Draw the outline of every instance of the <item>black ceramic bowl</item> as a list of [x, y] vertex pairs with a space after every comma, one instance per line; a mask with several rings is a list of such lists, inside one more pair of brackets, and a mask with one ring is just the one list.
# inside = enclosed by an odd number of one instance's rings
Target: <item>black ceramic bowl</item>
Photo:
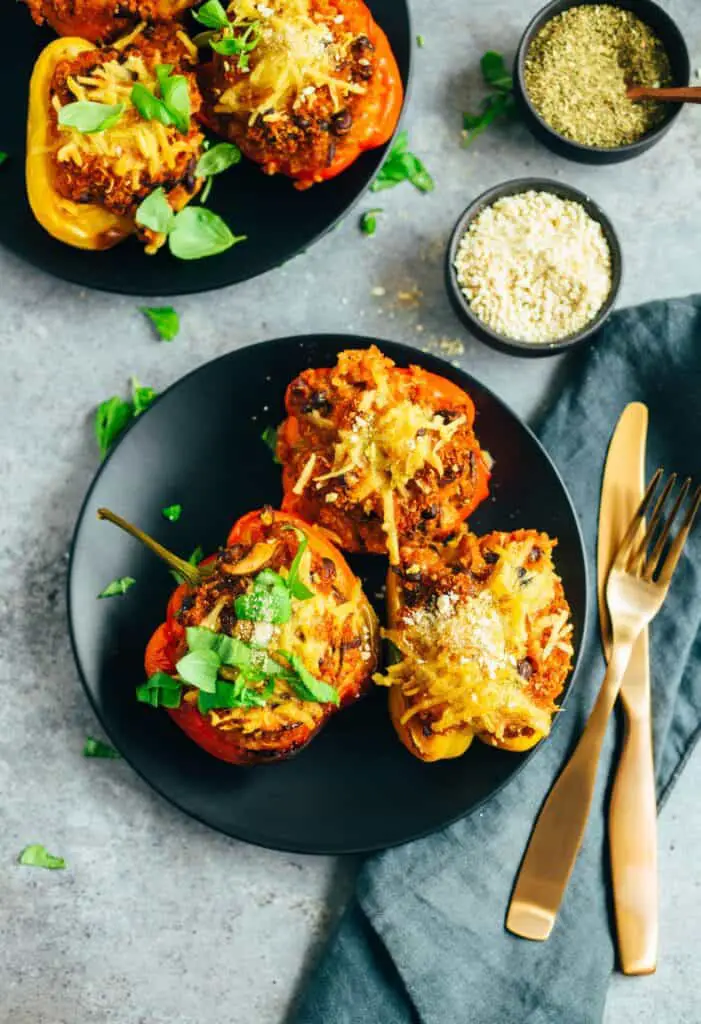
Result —
[[[543, 26], [555, 16], [573, 7], [598, 3], [602, 0], [552, 0], [535, 15], [524, 32], [516, 54], [514, 72], [514, 90], [517, 103], [525, 122], [536, 137], [552, 150], [560, 155], [583, 163], [604, 164], [620, 162], [636, 156], [650, 148], [664, 136], [681, 112], [682, 104], [667, 104], [667, 115], [660, 124], [635, 142], [614, 148], [603, 148], [579, 144], [558, 133], [538, 114], [529, 99], [524, 80], [524, 65], [531, 42]], [[651, 0], [615, 0], [615, 5], [633, 12], [654, 31], [664, 45], [670, 60], [672, 72], [672, 86], [685, 86], [689, 84], [690, 72], [690, 60], [687, 46], [677, 25], [662, 8]]]
[[[507, 181], [484, 192], [471, 203], [459, 218], [448, 246], [445, 271], [448, 294], [457, 315], [474, 335], [492, 347], [512, 355], [539, 357], [557, 354], [580, 345], [594, 336], [611, 313], [620, 288], [622, 273], [622, 253], [620, 243], [611, 221], [590, 197], [571, 186], [548, 179], [532, 178], [521, 178]], [[608, 297], [597, 315], [582, 329], [562, 339], [552, 342], [531, 342], [512, 339], [494, 331], [475, 315], [460, 286], [454, 264], [460, 241], [474, 218], [484, 209], [503, 197], [520, 194], [530, 190], [551, 193], [563, 199], [577, 202], [601, 225], [611, 253], [611, 287]]]

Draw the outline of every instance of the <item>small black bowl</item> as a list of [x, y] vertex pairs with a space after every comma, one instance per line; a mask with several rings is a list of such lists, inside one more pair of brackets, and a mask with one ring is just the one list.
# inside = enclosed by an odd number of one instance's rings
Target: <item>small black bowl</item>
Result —
[[[663, 121], [635, 142], [617, 147], [605, 148], [584, 145], [570, 140], [553, 129], [536, 111], [529, 98], [525, 83], [524, 72], [526, 57], [532, 41], [542, 27], [555, 16], [573, 7], [600, 3], [602, 0], [552, 0], [536, 14], [527, 27], [522, 37], [516, 54], [514, 70], [514, 92], [517, 104], [526, 124], [537, 138], [557, 154], [582, 163], [597, 164], [617, 163], [634, 157], [650, 148], [664, 136], [681, 112], [682, 104], [667, 104], [667, 114]], [[690, 84], [690, 60], [687, 46], [677, 25], [663, 9], [651, 0], [616, 0], [616, 6], [632, 11], [655, 32], [663, 44], [670, 60], [673, 85], [681, 87]]]
[[[446, 282], [449, 298], [458, 316], [472, 333], [491, 347], [512, 355], [539, 357], [557, 354], [580, 345], [591, 338], [601, 327], [611, 313], [620, 288], [622, 275], [622, 252], [620, 243], [611, 221], [590, 197], [571, 186], [548, 179], [532, 178], [521, 178], [507, 181], [484, 192], [473, 201], [459, 218], [448, 245], [446, 263]], [[481, 211], [503, 197], [520, 194], [529, 191], [548, 192], [561, 198], [579, 203], [593, 219], [601, 225], [611, 253], [611, 288], [607, 299], [594, 319], [577, 332], [555, 342], [531, 342], [515, 340], [497, 333], [476, 316], [461, 289], [454, 264], [460, 242], [470, 224]]]

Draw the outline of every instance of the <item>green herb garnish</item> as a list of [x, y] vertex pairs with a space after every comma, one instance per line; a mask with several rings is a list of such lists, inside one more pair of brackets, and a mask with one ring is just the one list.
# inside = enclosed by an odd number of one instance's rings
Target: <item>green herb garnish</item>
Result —
[[298, 697], [306, 701], [339, 704], [340, 700], [338, 693], [332, 686], [316, 678], [308, 671], [299, 657], [291, 652], [277, 651], [278, 655], [286, 659], [296, 674], [294, 677], [286, 677]]
[[91, 134], [105, 131], [113, 127], [119, 120], [124, 110], [124, 104], [120, 103], [113, 105], [90, 101], [77, 101], [62, 106], [58, 113], [58, 123], [61, 127], [74, 129], [84, 134]]
[[230, 24], [225, 7], [217, 0], [209, 0], [197, 10], [192, 12], [195, 20], [209, 29], [219, 29], [228, 28]]
[[209, 198], [212, 189], [213, 183], [213, 177], [208, 177], [205, 182], [204, 186], [199, 196], [199, 200], [201, 205], [205, 205]]
[[136, 689], [136, 697], [138, 701], [156, 707], [176, 708], [180, 706], [182, 695], [182, 683], [165, 672], [157, 672]]
[[0, 165], [4, 164], [5, 162], [8, 158], [8, 153], [4, 151], [0, 151]]
[[163, 517], [170, 522], [178, 522], [181, 516], [183, 507], [181, 504], [172, 504], [161, 509], [161, 513]]
[[285, 580], [278, 573], [271, 569], [265, 569], [255, 577], [251, 591], [238, 596], [235, 601], [235, 611], [238, 618], [245, 621], [262, 622], [278, 625], [288, 622], [291, 616], [291, 596]]
[[189, 206], [176, 215], [168, 237], [170, 251], [177, 259], [192, 260], [220, 254], [235, 245], [245, 240], [247, 236], [235, 236], [221, 217], [202, 207]]
[[178, 661], [176, 667], [179, 676], [186, 683], [208, 693], [214, 693], [216, 689], [216, 681], [221, 661], [216, 651], [205, 649], [197, 649], [191, 651]]
[[273, 461], [277, 464], [281, 464], [280, 460], [277, 455], [277, 448], [278, 432], [276, 428], [270, 425], [264, 429], [261, 435], [262, 440], [270, 450], [273, 456]]
[[239, 36], [235, 34], [234, 27], [230, 25], [224, 30], [224, 34], [218, 39], [214, 38], [210, 40], [210, 46], [217, 53], [224, 56], [238, 56], [238, 70], [249, 71], [250, 54], [256, 47], [260, 39], [260, 21], [252, 21]]
[[134, 578], [129, 576], [125, 576], [112, 581], [97, 595], [99, 599], [108, 598], [125, 594], [136, 582]]
[[228, 709], [246, 707], [263, 707], [267, 704], [266, 695], [246, 685], [245, 680], [241, 677], [234, 682], [227, 682], [221, 679], [217, 680], [215, 692], [212, 694], [200, 691], [198, 695], [198, 709], [202, 715], [212, 710]]
[[463, 123], [464, 145], [468, 145], [498, 119], [515, 114], [515, 103], [513, 95], [513, 80], [506, 67], [502, 55], [493, 51], [488, 51], [481, 57], [481, 69], [485, 83], [494, 90], [482, 103], [482, 110], [478, 114], [463, 113]]
[[397, 136], [396, 140], [377, 177], [371, 186], [371, 191], [376, 192], [393, 187], [407, 180], [422, 192], [431, 192], [434, 188], [434, 181], [419, 158], [408, 150], [408, 135], [407, 131], [401, 131]]
[[117, 396], [113, 396], [99, 404], [95, 418], [95, 433], [100, 451], [101, 458], [105, 457], [110, 447], [131, 421], [133, 417], [133, 408], [132, 403]]
[[109, 744], [99, 739], [88, 736], [85, 741], [82, 753], [84, 757], [91, 758], [116, 759], [121, 759], [121, 755]]
[[173, 67], [169, 63], [155, 66], [155, 71], [163, 102], [177, 129], [184, 134], [188, 134], [190, 127], [191, 105], [187, 79], [182, 75], [172, 75]]
[[221, 142], [213, 146], [203, 153], [198, 162], [195, 171], [195, 176], [207, 178], [220, 173], [237, 164], [241, 161], [241, 152], [238, 146], [232, 143]]
[[140, 311], [146, 315], [153, 325], [160, 338], [167, 342], [174, 340], [178, 333], [180, 328], [179, 315], [173, 308], [169, 307], [140, 307]]
[[136, 223], [157, 233], [167, 235], [171, 228], [176, 216], [169, 203], [164, 189], [160, 187], [152, 192], [141, 202], [136, 211], [135, 216]]
[[22, 865], [43, 868], [51, 870], [64, 869], [66, 866], [65, 860], [61, 857], [50, 854], [42, 844], [31, 844], [24, 848], [18, 858], [18, 863]]
[[285, 582], [291, 594], [299, 600], [306, 600], [311, 599], [315, 594], [299, 580], [299, 571], [302, 558], [308, 546], [308, 537], [297, 527], [291, 526], [286, 528], [294, 531], [299, 541], [297, 551], [289, 570], [287, 578]]
[[155, 390], [149, 386], [141, 384], [136, 377], [132, 377], [132, 398], [133, 414], [136, 418], [151, 405], [157, 396]]
[[172, 125], [174, 120], [162, 99], [156, 97], [154, 93], [141, 83], [137, 82], [133, 85], [130, 98], [133, 105], [144, 120], [151, 121], [157, 121], [166, 126]]
[[384, 212], [381, 208], [374, 208], [364, 213], [360, 220], [360, 227], [362, 232], [370, 237], [375, 234], [377, 225], [377, 216]]
[[422, 49], [425, 45], [425, 39], [423, 35], [419, 34], [416, 36], [416, 40], [417, 46]]

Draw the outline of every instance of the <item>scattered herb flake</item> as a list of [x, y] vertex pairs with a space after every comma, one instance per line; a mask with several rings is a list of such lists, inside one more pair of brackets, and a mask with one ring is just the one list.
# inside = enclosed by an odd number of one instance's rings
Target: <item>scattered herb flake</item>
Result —
[[273, 456], [273, 461], [277, 464], [281, 464], [277, 454], [277, 447], [278, 433], [276, 428], [268, 424], [261, 435], [261, 438], [270, 450]]
[[161, 513], [164, 519], [170, 522], [177, 522], [181, 518], [183, 507], [181, 504], [172, 504], [161, 509]]
[[330, 685], [314, 677], [308, 670], [298, 656], [290, 652], [278, 651], [277, 653], [288, 661], [297, 677], [287, 677], [297, 696], [306, 701], [314, 701], [320, 703], [327, 703], [340, 704], [339, 693]]
[[8, 158], [8, 154], [4, 151], [0, 151], [0, 165], [4, 164], [5, 162]]
[[513, 116], [516, 109], [513, 94], [513, 80], [506, 67], [502, 55], [494, 51], [488, 51], [481, 57], [481, 70], [485, 84], [496, 90], [486, 97], [479, 113], [463, 113], [463, 122], [464, 146], [468, 146], [493, 123], [501, 118]]
[[210, 29], [219, 29], [228, 28], [230, 24], [226, 10], [219, 0], [209, 0], [197, 10], [192, 12], [194, 19], [201, 24]]
[[84, 757], [91, 758], [116, 759], [121, 759], [121, 755], [109, 744], [99, 739], [88, 736], [85, 741], [82, 753]]
[[25, 866], [37, 867], [52, 870], [61, 869], [65, 869], [66, 865], [65, 860], [61, 857], [50, 854], [42, 844], [32, 844], [25, 847], [20, 854], [18, 858], [18, 863]]
[[419, 48], [423, 48], [425, 45], [425, 39], [423, 35], [419, 33], [416, 37], [416, 41], [417, 45]]
[[377, 225], [377, 216], [384, 212], [382, 208], [374, 208], [364, 213], [361, 218], [360, 223], [361, 231], [366, 235], [371, 236], [375, 234]]
[[125, 576], [112, 581], [97, 595], [99, 599], [108, 598], [125, 594], [136, 582], [134, 578], [129, 576]]
[[105, 457], [111, 446], [131, 421], [133, 417], [133, 408], [132, 403], [117, 396], [113, 396], [98, 405], [95, 417], [95, 435], [100, 451], [101, 459]]
[[173, 709], [180, 706], [182, 695], [182, 682], [163, 672], [157, 672], [144, 683], [136, 688], [136, 697], [139, 702], [146, 703], [155, 708], [160, 706]]
[[141, 384], [136, 377], [132, 377], [132, 398], [133, 414], [136, 418], [151, 405], [157, 396], [155, 390], [149, 386]]
[[155, 328], [160, 338], [167, 342], [173, 341], [178, 334], [180, 327], [179, 316], [173, 307], [168, 306], [166, 307], [140, 307], [140, 311], [147, 316]]

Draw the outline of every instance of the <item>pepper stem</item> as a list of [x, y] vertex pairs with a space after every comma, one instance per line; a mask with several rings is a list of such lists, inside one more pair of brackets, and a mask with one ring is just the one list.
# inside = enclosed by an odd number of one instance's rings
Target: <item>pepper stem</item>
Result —
[[107, 520], [142, 543], [182, 577], [185, 582], [194, 587], [202, 583], [207, 574], [200, 568], [174, 554], [141, 530], [107, 508], [99, 508], [96, 513], [99, 520]]

